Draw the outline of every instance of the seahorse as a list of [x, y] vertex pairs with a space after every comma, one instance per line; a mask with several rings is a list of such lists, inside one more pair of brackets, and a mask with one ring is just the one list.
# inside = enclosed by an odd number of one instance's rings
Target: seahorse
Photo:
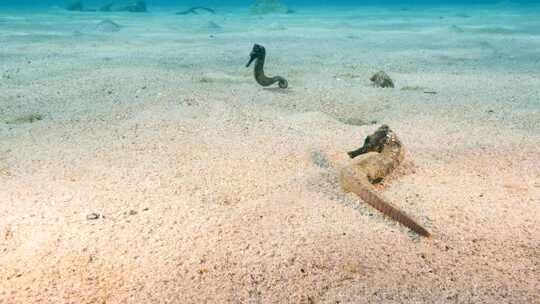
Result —
[[265, 76], [264, 71], [264, 67], [266, 55], [266, 51], [264, 47], [260, 45], [255, 44], [250, 55], [250, 59], [246, 66], [249, 67], [253, 61], [256, 61], [254, 69], [254, 75], [257, 82], [262, 86], [266, 87], [272, 85], [277, 82], [280, 88], [284, 89], [288, 87], [288, 81], [284, 78], [280, 76], [269, 77]]
[[417, 223], [406, 214], [390, 203], [380, 194], [376, 191], [372, 184], [380, 181], [389, 174], [402, 163], [404, 156], [404, 150], [401, 142], [393, 131], [386, 124], [382, 126], [366, 138], [363, 146], [356, 150], [347, 153], [351, 159], [363, 154], [369, 153], [365, 158], [342, 169], [339, 178], [342, 189], [346, 192], [351, 192], [357, 195], [364, 201], [387, 216], [412, 230], [422, 236], [426, 237], [430, 237], [430, 233], [424, 228]]
[[198, 15], [199, 13], [199, 11], [205, 11], [211, 14], [216, 14], [215, 10], [214, 9], [201, 6], [195, 6], [197, 7], [192, 7], [186, 10], [179, 12], [176, 13], [176, 15], [187, 15], [191, 14]]

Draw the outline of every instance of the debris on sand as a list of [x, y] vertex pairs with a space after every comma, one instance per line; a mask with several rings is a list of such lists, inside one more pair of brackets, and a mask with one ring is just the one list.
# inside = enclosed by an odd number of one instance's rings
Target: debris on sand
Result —
[[34, 113], [30, 113], [32, 114], [28, 114], [24, 115], [5, 121], [6, 124], [12, 124], [16, 125], [34, 123], [34, 122], [43, 120], [43, 116], [40, 114]]
[[259, 15], [275, 13], [281, 13], [285, 14], [289, 13], [293, 13], [287, 6], [283, 4], [278, 0], [256, 0], [256, 1], [252, 7], [251, 5], [250, 12], [253, 14]]
[[372, 82], [376, 87], [385, 88], [394, 88], [394, 83], [390, 77], [383, 71], [379, 71], [379, 72], [372, 76], [370, 79]]
[[423, 91], [427, 88], [420, 86], [405, 86], [401, 88], [401, 91]]

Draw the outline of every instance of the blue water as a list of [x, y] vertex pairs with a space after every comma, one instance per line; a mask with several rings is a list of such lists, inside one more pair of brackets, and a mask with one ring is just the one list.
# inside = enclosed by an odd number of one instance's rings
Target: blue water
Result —
[[[495, 4], [514, 5], [522, 6], [527, 5], [538, 5], [539, 1], [534, 0], [508, 1], [484, 0], [440, 0], [436, 1], [428, 0], [388, 0], [384, 1], [370, 0], [355, 1], [353, 0], [289, 0], [281, 2], [291, 6], [310, 6], [314, 7], [332, 5], [332, 6], [341, 5], [345, 6], [368, 5], [379, 5], [383, 6], [394, 5], [429, 5], [433, 6], [446, 5], [491, 5]], [[150, 7], [155, 6], [182, 6], [201, 5], [224, 6], [248, 6], [255, 1], [247, 0], [230, 0], [226, 1], [218, 0], [149, 0], [147, 2]], [[65, 4], [66, 0], [1, 0], [0, 7], [30, 7], [61, 6]], [[112, 1], [89, 0], [84, 2], [89, 4], [97, 3], [110, 2]]]

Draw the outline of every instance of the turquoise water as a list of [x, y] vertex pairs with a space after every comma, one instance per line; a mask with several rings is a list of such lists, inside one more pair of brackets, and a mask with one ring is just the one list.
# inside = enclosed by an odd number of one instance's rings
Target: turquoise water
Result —
[[[421, 0], [417, 1], [407, 0], [389, 0], [385, 1], [367, 0], [362, 1], [342, 0], [333, 1], [327, 0], [312, 1], [304, 0], [291, 0], [282, 2], [292, 6], [309, 6], [314, 7], [331, 5], [332, 6], [340, 5], [349, 6], [374, 5], [386, 6], [393, 5], [407, 5], [411, 6], [420, 5], [429, 5], [433, 6], [446, 5], [462, 5], [469, 6], [502, 4], [504, 5], [527, 6], [538, 6], [538, 1], [529, 0], [515, 1], [479, 0], [464, 1], [466, 0], [448, 1], [439, 1]], [[248, 6], [255, 1], [245, 0], [230, 0], [226, 1], [216, 0], [185, 0], [181, 1], [167, 0], [150, 0], [146, 2], [150, 7], [155, 6], [179, 6], [202, 5], [225, 6]], [[21, 7], [39, 7], [55, 5], [63, 5], [68, 1], [62, 0], [4, 0], [0, 2], [0, 6]], [[86, 3], [91, 4], [108, 3], [114, 1], [94, 0], [87, 0]]]
[[[255, 0], [147, 1], [148, 13], [91, 11], [110, 1], [124, 5], [130, 0], [86, 0], [87, 11], [68, 11], [64, 0], [0, 0], [0, 303], [465, 303], [534, 303], [538, 298], [540, 223], [540, 9], [533, 1], [362, 1], [284, 0], [273, 15], [250, 10]], [[433, 241], [424, 241], [341, 188], [339, 181], [340, 168], [353, 165], [346, 152], [358, 148], [367, 136], [382, 124], [391, 126], [407, 150], [402, 169], [375, 189], [433, 234]], [[253, 66], [246, 67], [255, 42], [267, 48], [265, 75], [285, 77], [290, 87], [262, 87], [254, 78]], [[395, 88], [378, 88], [370, 79], [383, 70], [393, 81]], [[176, 15], [192, 6], [207, 6], [216, 12]]]

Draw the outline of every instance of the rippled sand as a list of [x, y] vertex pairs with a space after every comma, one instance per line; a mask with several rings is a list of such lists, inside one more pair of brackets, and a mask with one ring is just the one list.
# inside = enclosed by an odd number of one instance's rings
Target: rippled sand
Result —
[[[540, 148], [540, 11], [521, 8], [365, 8], [320, 11], [299, 9], [299, 14], [257, 17], [235, 10], [221, 10], [217, 16], [175, 16], [165, 10], [143, 15], [69, 14], [58, 9], [41, 12], [0, 11], [0, 303], [533, 303], [540, 298]], [[378, 189], [433, 233], [433, 239], [420, 239], [355, 198], [341, 193], [336, 177], [338, 168], [348, 163], [345, 152], [355, 148], [382, 122], [391, 125], [407, 147], [407, 163]], [[263, 89], [254, 83], [251, 70], [244, 67], [253, 43], [263, 44], [268, 50], [267, 72], [287, 77], [291, 86], [289, 90]], [[398, 86], [394, 89], [377, 89], [370, 86], [369, 77], [380, 69], [386, 71]], [[5, 123], [31, 113], [43, 118], [29, 123]], [[118, 32], [97, 25], [107, 18], [121, 26]], [[99, 219], [87, 219], [94, 212]]]

